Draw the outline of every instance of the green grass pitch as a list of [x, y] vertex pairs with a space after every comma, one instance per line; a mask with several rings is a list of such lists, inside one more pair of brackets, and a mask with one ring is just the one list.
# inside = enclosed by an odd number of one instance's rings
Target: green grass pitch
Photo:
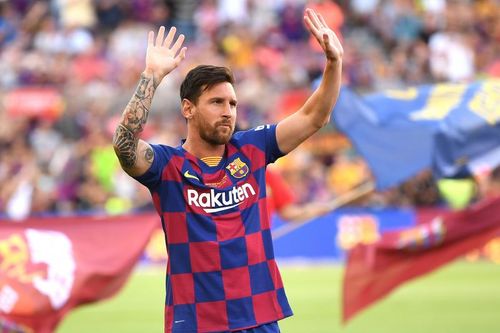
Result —
[[[293, 317], [281, 321], [280, 326], [283, 333], [413, 333], [469, 333], [473, 332], [488, 333], [500, 332], [500, 266], [485, 262], [473, 263], [459, 261], [435, 272], [406, 284], [399, 288], [388, 297], [361, 313], [345, 326], [340, 325], [340, 308], [341, 296], [340, 291], [343, 268], [339, 266], [311, 266], [307, 267], [283, 266], [282, 273], [289, 300], [295, 313]], [[56, 333], [103, 333], [115, 332], [126, 333], [149, 332], [163, 332], [163, 308], [164, 290], [162, 269], [141, 268], [136, 270], [123, 291], [110, 300], [77, 308], [60, 325]]]

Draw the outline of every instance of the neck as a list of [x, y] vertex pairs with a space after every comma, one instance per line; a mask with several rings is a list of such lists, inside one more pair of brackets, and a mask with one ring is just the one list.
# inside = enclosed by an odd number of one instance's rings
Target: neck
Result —
[[197, 141], [188, 135], [187, 139], [182, 146], [187, 151], [199, 159], [206, 157], [218, 157], [223, 155], [225, 150], [225, 145], [214, 145], [209, 143], [205, 141], [200, 138]]

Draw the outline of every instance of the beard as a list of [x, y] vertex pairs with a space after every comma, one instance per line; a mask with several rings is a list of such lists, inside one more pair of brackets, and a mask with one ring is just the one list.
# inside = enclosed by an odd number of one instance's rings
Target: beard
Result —
[[[206, 122], [201, 123], [199, 129], [200, 133], [200, 137], [205, 141], [213, 145], [223, 145], [228, 143], [232, 136], [234, 131], [234, 127], [231, 121], [219, 121], [212, 126]], [[223, 126], [225, 125], [230, 127]]]

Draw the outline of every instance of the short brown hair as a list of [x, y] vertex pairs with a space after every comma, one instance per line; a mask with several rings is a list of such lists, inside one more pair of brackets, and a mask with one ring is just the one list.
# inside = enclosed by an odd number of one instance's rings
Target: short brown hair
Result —
[[180, 90], [180, 100], [187, 99], [196, 104], [202, 92], [210, 88], [216, 84], [224, 82], [228, 82], [234, 85], [234, 77], [232, 72], [229, 68], [221, 66], [205, 65], [199, 65], [188, 72], [181, 85]]

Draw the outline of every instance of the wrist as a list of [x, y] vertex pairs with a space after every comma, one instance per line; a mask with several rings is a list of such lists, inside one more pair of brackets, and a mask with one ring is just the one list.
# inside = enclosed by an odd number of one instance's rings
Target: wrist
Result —
[[324, 69], [324, 72], [332, 73], [341, 72], [342, 70], [342, 60], [340, 59], [335, 59], [337, 60], [331, 59], [327, 59]]
[[155, 88], [157, 87], [163, 78], [164, 77], [160, 77], [157, 73], [150, 69], [144, 69], [141, 75], [142, 78], [151, 79]]
[[142, 75], [143, 76], [150, 78], [152, 78], [156, 77], [155, 72], [153, 70], [149, 69], [147, 69], [147, 68], [143, 70]]
[[342, 59], [343, 58], [339, 57], [335, 59], [333, 58], [327, 58], [326, 62], [326, 66], [333, 67], [337, 67], [342, 66]]

